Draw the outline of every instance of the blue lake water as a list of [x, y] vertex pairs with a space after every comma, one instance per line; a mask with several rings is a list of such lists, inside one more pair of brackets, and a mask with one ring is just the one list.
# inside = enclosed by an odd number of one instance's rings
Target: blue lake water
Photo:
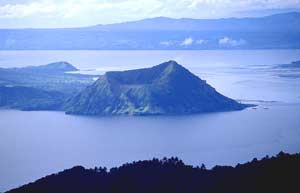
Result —
[[101, 74], [109, 70], [124, 70], [152, 66], [171, 59], [175, 60], [205, 80], [223, 94], [230, 97], [258, 104], [256, 109], [251, 108], [241, 111], [182, 116], [126, 117], [94, 117], [66, 115], [62, 112], [37, 111], [31, 112], [25, 112], [14, 110], [0, 110], [0, 192], [37, 179], [45, 175], [78, 165], [82, 165], [88, 167], [101, 166], [111, 167], [135, 160], [177, 156], [187, 164], [198, 165], [203, 163], [209, 167], [216, 165], [233, 165], [250, 160], [255, 157], [261, 158], [267, 154], [274, 155], [282, 150], [291, 153], [300, 152], [300, 78], [296, 78], [300, 75], [299, 70], [282, 70], [274, 69], [275, 64], [283, 64], [300, 59], [300, 50], [238, 50], [234, 51], [0, 51], [0, 67], [16, 67], [45, 64], [55, 61], [67, 61], [73, 64], [84, 73]]

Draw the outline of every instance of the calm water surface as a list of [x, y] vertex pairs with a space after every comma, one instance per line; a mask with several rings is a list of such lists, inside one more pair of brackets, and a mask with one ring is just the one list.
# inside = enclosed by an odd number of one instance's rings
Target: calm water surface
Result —
[[280, 75], [292, 73], [297, 75], [298, 71], [279, 71], [272, 68], [277, 64], [289, 63], [295, 60], [300, 60], [300, 50], [259, 50], [257, 51], [0, 51], [0, 67], [11, 67], [46, 64], [50, 62], [64, 60], [73, 64], [85, 73], [101, 74], [108, 70], [121, 70], [152, 66], [168, 60], [174, 59], [202, 78], [206, 80], [220, 92], [235, 99], [249, 100], [259, 105], [256, 110], [251, 108], [241, 111], [175, 117], [174, 116], [136, 117], [102, 117], [70, 116], [60, 112], [25, 112], [13, 110], [0, 110], [0, 192], [37, 179], [45, 175], [78, 165], [89, 167], [100, 166], [114, 167], [134, 160], [177, 156], [182, 159], [188, 164], [199, 165], [203, 163], [210, 167], [217, 165], [233, 165], [250, 160], [255, 157], [261, 158], [267, 154], [274, 155], [282, 150], [291, 153], [300, 152], [300, 79]]

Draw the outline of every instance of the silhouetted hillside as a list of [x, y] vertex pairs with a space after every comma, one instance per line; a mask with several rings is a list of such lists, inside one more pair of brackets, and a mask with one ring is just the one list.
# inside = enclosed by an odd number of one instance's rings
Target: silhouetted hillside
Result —
[[200, 168], [186, 165], [180, 160], [176, 158], [158, 160], [158, 159], [129, 163], [117, 168], [113, 168], [109, 171], [104, 168], [86, 169], [80, 166], [75, 167], [64, 171], [57, 174], [53, 174], [37, 181], [9, 191], [6, 193], [80, 193], [84, 192], [95, 193], [174, 193], [225, 193], [229, 192], [244, 193], [272, 193], [276, 192], [291, 193], [299, 192], [300, 153], [292, 155], [281, 152], [275, 157], [266, 157], [260, 160], [254, 159], [250, 162], [243, 164], [239, 164], [235, 167], [225, 166], [216, 166], [208, 171], [203, 164]]

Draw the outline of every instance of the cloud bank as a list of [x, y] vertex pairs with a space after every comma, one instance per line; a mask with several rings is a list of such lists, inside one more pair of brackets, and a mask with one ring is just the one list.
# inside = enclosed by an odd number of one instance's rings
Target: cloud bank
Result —
[[187, 46], [193, 44], [194, 41], [193, 38], [189, 37], [185, 39], [184, 39], [182, 43], [180, 44], [183, 46]]
[[73, 26], [79, 26], [97, 24], [101, 23], [103, 24], [135, 20], [152, 17], [156, 17], [161, 16], [177, 18], [187, 17], [192, 18], [208, 18], [231, 17], [235, 12], [246, 11], [253, 11], [269, 9], [281, 9], [300, 8], [300, 0], [213, 0], [0, 0], [0, 17], [2, 25], [16, 23], [21, 23], [39, 25], [44, 25], [50, 27], [56, 23], [56, 25]]
[[246, 44], [247, 42], [245, 40], [241, 39], [238, 40], [232, 39], [228, 37], [224, 37], [220, 39], [219, 40], [219, 45], [222, 46], [233, 46], [233, 47], [237, 46], [241, 46]]

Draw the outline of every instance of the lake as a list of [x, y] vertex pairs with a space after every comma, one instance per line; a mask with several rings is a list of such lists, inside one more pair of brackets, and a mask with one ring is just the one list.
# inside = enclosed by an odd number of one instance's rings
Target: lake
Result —
[[105, 166], [109, 168], [136, 160], [177, 156], [187, 164], [198, 165], [205, 164], [208, 168], [217, 165], [233, 165], [251, 160], [255, 157], [260, 158], [266, 155], [275, 155], [281, 150], [291, 153], [300, 152], [300, 77], [300, 70], [292, 69], [281, 69], [273, 68], [278, 64], [286, 64], [296, 60], [300, 60], [300, 50], [245, 50], [223, 51], [218, 51], [0, 51], [0, 67], [16, 67], [45, 64], [56, 61], [68, 61], [80, 69], [81, 73], [100, 74], [110, 70], [122, 70], [153, 66], [171, 59], [175, 60], [209, 83], [224, 95], [246, 102], [258, 104], [258, 108], [250, 108], [240, 111], [181, 116], [121, 117], [95, 117], [66, 115], [62, 112], [38, 111], [27, 112], [15, 110], [0, 110], [0, 192], [35, 180], [46, 175], [77, 165], [82, 165], [86, 167]]

